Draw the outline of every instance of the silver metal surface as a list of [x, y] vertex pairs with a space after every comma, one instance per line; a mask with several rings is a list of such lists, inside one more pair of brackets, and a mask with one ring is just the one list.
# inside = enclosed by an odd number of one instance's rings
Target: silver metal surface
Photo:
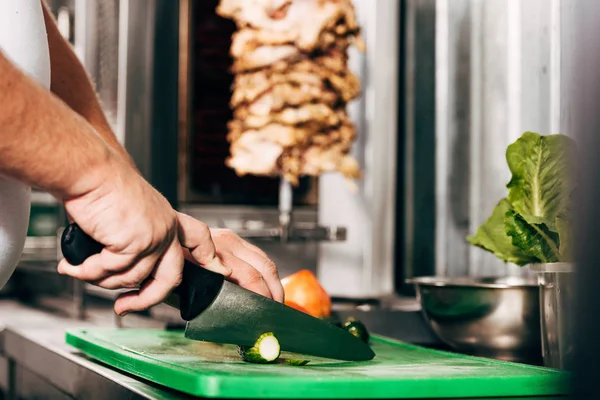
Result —
[[77, 318], [80, 320], [85, 320], [86, 316], [86, 308], [87, 310], [86, 303], [86, 282], [76, 279], [72, 279], [73, 287], [73, 301], [75, 305], [76, 303], [77, 309]]
[[278, 200], [279, 212], [280, 238], [283, 243], [287, 242], [291, 233], [293, 200], [292, 184], [282, 177], [280, 179], [280, 187]]
[[598, 370], [600, 326], [597, 322], [597, 317], [600, 306], [600, 293], [597, 286], [600, 281], [600, 270], [598, 266], [598, 228], [600, 224], [600, 184], [600, 159], [597, 154], [600, 147], [600, 136], [598, 132], [600, 117], [597, 106], [600, 102], [600, 84], [598, 70], [600, 63], [600, 54], [597, 41], [588, 40], [600, 36], [600, 2], [571, 0], [560, 0], [566, 6], [561, 17], [565, 22], [563, 55], [561, 59], [563, 71], [563, 106], [561, 110], [561, 129], [570, 132], [575, 139], [579, 148], [576, 171], [579, 187], [574, 200], [574, 248], [576, 270], [573, 277], [576, 294], [575, 303], [569, 312], [573, 315], [574, 327], [575, 351], [568, 369], [572, 371], [573, 399], [600, 399], [600, 387], [598, 377]]
[[[279, 222], [279, 213], [277, 208], [271, 207], [241, 206], [213, 205], [203, 205], [188, 203], [180, 204], [179, 210], [187, 214], [203, 221], [211, 227], [230, 229], [236, 231], [247, 229], [258, 229], [267, 226], [278, 226]], [[317, 224], [317, 211], [311, 207], [297, 207], [293, 210], [295, 222], [305, 224]]]
[[[283, 244], [299, 242], [331, 242], [346, 241], [347, 231], [345, 227], [331, 226], [323, 226], [311, 221], [311, 213], [300, 211], [305, 217], [296, 222], [298, 211], [293, 209], [293, 198], [291, 184], [282, 178], [280, 182], [279, 203], [277, 210], [254, 209], [250, 208], [224, 206], [220, 207], [185, 206], [181, 207], [182, 211], [192, 214], [211, 226], [226, 228], [232, 230], [242, 238], [261, 242], [268, 241], [277, 241]], [[216, 217], [209, 210], [216, 210], [222, 214], [222, 218], [216, 218], [216, 222], [211, 222]]]
[[505, 148], [525, 131], [530, 130], [543, 134], [564, 133], [560, 124], [563, 96], [561, 88], [563, 39], [564, 25], [561, 20], [569, 1], [559, 0], [436, 0], [436, 26], [435, 41], [429, 48], [421, 46], [414, 49], [420, 53], [435, 51], [435, 74], [429, 78], [435, 79], [435, 199], [435, 226], [435, 274], [455, 276], [516, 275], [528, 275], [528, 270], [498, 260], [494, 255], [469, 245], [464, 238], [471, 233], [488, 218], [497, 202], [506, 195], [506, 184], [511, 177], [505, 159]]
[[278, 226], [270, 227], [265, 227], [264, 224], [253, 224], [246, 221], [241, 221], [242, 227], [232, 230], [242, 238], [260, 241], [266, 241], [277, 240], [284, 244], [292, 242], [299, 242], [313, 241], [317, 242], [334, 241], [342, 241], [346, 240], [346, 230], [344, 227], [328, 226], [320, 226], [315, 223], [295, 223], [293, 220], [293, 195], [291, 183], [286, 180], [282, 177], [280, 181], [278, 212]]
[[312, 241], [322, 242], [329, 241], [345, 241], [347, 232], [345, 227], [325, 227], [314, 224], [307, 224], [297, 223], [269, 228], [247, 228], [233, 231], [241, 237], [247, 239], [252, 239], [257, 241], [274, 240], [280, 240], [282, 243]]
[[398, 104], [400, 19], [400, 0], [355, 0], [354, 4], [367, 48], [365, 55], [351, 48], [349, 67], [361, 79], [362, 96], [348, 106], [350, 117], [357, 127], [357, 139], [352, 152], [359, 162], [363, 175], [355, 190], [338, 174], [327, 174], [319, 178], [319, 224], [326, 226], [344, 226], [347, 230], [347, 240], [343, 243], [324, 243], [320, 246], [318, 276], [319, 280], [327, 291], [334, 296], [355, 297], [373, 297], [390, 294], [393, 290], [395, 241], [396, 171], [396, 153], [398, 133]]
[[117, 138], [122, 141], [142, 174], [148, 179], [151, 174], [151, 132], [153, 91], [154, 43], [155, 34], [154, 29], [154, 23], [156, 16], [156, 0], [120, 0], [119, 5], [120, 25], [119, 23], [118, 92], [116, 127]]
[[[9, 376], [0, 377], [0, 390], [5, 389], [3, 385], [8, 384], [7, 392], [22, 400], [35, 399], [85, 399], [89, 400], [114, 399], [189, 399], [189, 397], [137, 379], [93, 361], [65, 343], [65, 330], [70, 329], [81, 329], [101, 326], [112, 327], [112, 310], [108, 308], [101, 312], [94, 310], [87, 322], [64, 318], [27, 307], [15, 302], [0, 301], [0, 362], [4, 359], [9, 361], [10, 370], [5, 372], [0, 364], [0, 373], [7, 372]], [[129, 322], [126, 327], [144, 329], [163, 328], [163, 325], [147, 319], [142, 320], [133, 314], [124, 319]], [[24, 379], [25, 375], [34, 375], [38, 379]], [[64, 397], [53, 396], [62, 393]]]
[[397, 199], [400, 216], [398, 231], [403, 233], [401, 237], [399, 259], [402, 264], [404, 276], [418, 276], [434, 274], [434, 267], [435, 207], [434, 147], [435, 139], [435, 30], [436, 0], [405, 0], [404, 31], [401, 39], [405, 49], [403, 56], [404, 68], [401, 84], [404, 92], [399, 94], [403, 104], [400, 136], [403, 141], [399, 155], [402, 160], [398, 182], [404, 185], [397, 190], [403, 195]]
[[103, 107], [119, 141], [124, 144], [144, 176], [149, 178], [151, 166], [150, 146], [153, 76], [156, 0], [75, 0], [75, 37], [74, 46], [75, 50], [96, 84]]
[[421, 304], [424, 315], [439, 338], [457, 351], [465, 353], [512, 361], [541, 363], [541, 346], [539, 288], [536, 280], [516, 277], [501, 278], [493, 277], [468, 278], [432, 277], [422, 277], [407, 280], [416, 286], [418, 300]]
[[348, 332], [329, 323], [242, 288], [235, 284], [225, 281], [219, 294], [210, 306], [197, 317], [186, 324], [185, 337], [197, 340], [242, 345], [253, 345], [260, 335], [266, 332], [273, 332], [278, 339], [282, 350], [303, 354], [343, 360], [359, 361], [372, 359], [374, 354], [368, 345]]
[[568, 35], [564, 19], [572, 0], [406, 0], [405, 42], [404, 135], [404, 212], [402, 221], [405, 240], [403, 255], [407, 276], [436, 274], [452, 276], [529, 275], [528, 270], [504, 263], [481, 249], [470, 246], [464, 239], [487, 218], [498, 201], [507, 194], [505, 186], [510, 177], [505, 158], [505, 147], [527, 130], [543, 133], [568, 133], [562, 121], [569, 120], [563, 81], [565, 77], [564, 65], [569, 62], [566, 52], [572, 52], [575, 47]]
[[[260, 242], [281, 242], [285, 244], [307, 242], [342, 241], [346, 239], [346, 228], [335, 226], [321, 226], [316, 221], [316, 212], [310, 209], [286, 207], [290, 221], [293, 212], [293, 223], [282, 223], [282, 214], [276, 209], [249, 207], [212, 206], [201, 206], [190, 204], [184, 204], [179, 208], [181, 212], [185, 213], [204, 222], [211, 227], [230, 229], [241, 237], [250, 240]], [[309, 253], [315, 253], [314, 249], [304, 249]], [[313, 265], [307, 265], [306, 268], [313, 269]]]
[[537, 272], [540, 289], [540, 299], [542, 346], [544, 363], [546, 367], [565, 369], [571, 366], [574, 347], [574, 320], [572, 311], [574, 303], [574, 273], [572, 264], [548, 264], [532, 265], [531, 269]]
[[30, 261], [35, 262], [49, 262], [58, 260], [57, 245], [57, 238], [54, 236], [28, 236], [26, 239], [20, 262], [26, 262]]
[[109, 122], [114, 128], [116, 123], [118, 104], [119, 58], [122, 54], [119, 52], [120, 4], [119, 0], [75, 0], [74, 33], [74, 46], [77, 53], [94, 80], [95, 86]]

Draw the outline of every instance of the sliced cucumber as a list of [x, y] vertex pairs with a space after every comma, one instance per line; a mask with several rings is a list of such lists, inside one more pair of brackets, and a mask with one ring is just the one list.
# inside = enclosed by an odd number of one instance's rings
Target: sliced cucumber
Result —
[[355, 318], [351, 317], [346, 320], [342, 326], [342, 328], [349, 332], [351, 334], [357, 337], [362, 340], [366, 343], [369, 343], [370, 335], [367, 329], [363, 323]]
[[238, 346], [238, 351], [244, 360], [252, 363], [267, 364], [276, 361], [280, 355], [280, 345], [278, 340], [272, 332], [268, 332], [261, 335], [257, 340], [253, 346]]

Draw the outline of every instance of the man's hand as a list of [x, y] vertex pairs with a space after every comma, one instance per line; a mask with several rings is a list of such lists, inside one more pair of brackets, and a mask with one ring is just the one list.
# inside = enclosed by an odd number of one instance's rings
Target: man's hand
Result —
[[[242, 239], [235, 233], [227, 229], [222, 229], [210, 228], [211, 234], [216, 250], [217, 256], [222, 260], [223, 264], [232, 270], [232, 272], [227, 279], [241, 286], [282, 303], [284, 299], [284, 291], [275, 264], [262, 250]], [[195, 220], [188, 216], [180, 214], [180, 224], [184, 226]], [[195, 258], [186, 251], [186, 259], [197, 262], [197, 258]]]
[[[177, 214], [165, 199], [116, 154], [112, 158], [112, 166], [103, 170], [111, 175], [101, 174], [99, 179], [88, 175], [87, 180], [100, 182], [79, 195], [65, 199], [64, 203], [66, 210], [73, 219], [86, 233], [105, 246], [101, 253], [91, 256], [80, 266], [71, 266], [63, 259], [59, 265], [60, 272], [107, 289], [140, 288], [136, 292], [118, 299], [115, 304], [115, 311], [119, 314], [146, 309], [160, 302], [181, 282], [183, 259], [183, 253], [179, 239], [179, 228]], [[214, 271], [228, 275], [230, 271], [223, 267], [215, 252], [208, 227], [198, 222], [196, 237], [200, 264]]]
[[[62, 86], [59, 77], [53, 77], [53, 87], [65, 101], [61, 100], [37, 83], [18, 68], [0, 50], [0, 174], [22, 182], [50, 193], [63, 202], [69, 215], [83, 230], [106, 247], [102, 252], [91, 257], [79, 266], [72, 266], [63, 260], [59, 266], [59, 272], [111, 289], [120, 288], [140, 288], [119, 298], [115, 304], [115, 311], [119, 314], [148, 308], [162, 301], [181, 280], [184, 255], [183, 246], [190, 249], [195, 262], [206, 268], [223, 274], [241, 285], [263, 294], [281, 298], [272, 264], [263, 253], [231, 235], [217, 235], [218, 250], [207, 226], [199, 221], [177, 214], [163, 197], [142, 178], [111, 134], [98, 135], [91, 123], [97, 120], [82, 108], [76, 112], [65, 103], [76, 104], [80, 98], [67, 96], [78, 94], [80, 90], [70, 92]], [[107, 144], [112, 139], [113, 147]], [[80, 87], [76, 84], [69, 88]]]
[[183, 262], [185, 256], [203, 267], [224, 275], [239, 284], [266, 296], [282, 300], [283, 293], [273, 264], [264, 253], [232, 234], [219, 231], [213, 243], [210, 229], [203, 223], [173, 210], [169, 203], [120, 157], [114, 156], [110, 176], [103, 176], [96, 188], [64, 201], [67, 212], [80, 227], [97, 241], [105, 246], [101, 253], [92, 256], [79, 266], [71, 266], [63, 259], [59, 265], [59, 272], [108, 289], [130, 288], [137, 289], [120, 296], [115, 303], [115, 312], [120, 315], [146, 309], [159, 303], [181, 282]]

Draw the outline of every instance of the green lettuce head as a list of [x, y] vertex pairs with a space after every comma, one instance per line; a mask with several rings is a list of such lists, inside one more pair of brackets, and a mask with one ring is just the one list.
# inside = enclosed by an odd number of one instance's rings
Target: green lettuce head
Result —
[[531, 132], [526, 132], [515, 142], [507, 147], [506, 158], [512, 177], [507, 185], [508, 195], [498, 203], [490, 217], [478, 229], [475, 235], [468, 236], [467, 240], [473, 245], [493, 253], [499, 259], [522, 266], [531, 263], [549, 263], [562, 261], [569, 262], [573, 260], [570, 245], [572, 240], [570, 202], [574, 187], [571, 168], [575, 150], [574, 142], [566, 136], [559, 134], [544, 136]]

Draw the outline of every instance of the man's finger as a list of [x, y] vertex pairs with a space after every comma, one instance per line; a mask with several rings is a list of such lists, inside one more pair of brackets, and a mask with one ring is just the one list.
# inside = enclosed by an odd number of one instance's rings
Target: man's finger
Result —
[[240, 238], [244, 246], [251, 250], [255, 251], [256, 252], [266, 258], [270, 258], [268, 256], [262, 249], [255, 245], [247, 241]]
[[134, 311], [139, 311], [147, 309], [163, 301], [171, 292], [175, 288], [181, 283], [183, 264], [183, 255], [178, 241], [174, 240], [172, 244], [159, 262], [151, 275], [142, 285], [139, 291], [134, 291], [123, 294], [116, 301], [114, 307], [115, 313], [122, 315]]
[[173, 287], [165, 282], [162, 282], [152, 277], [150, 277], [144, 282], [139, 290], [130, 291], [119, 296], [115, 302], [114, 306], [114, 310], [117, 315], [123, 316], [131, 312], [142, 311], [161, 303], [171, 291]]
[[68, 263], [65, 259], [61, 260], [58, 266], [58, 272], [62, 274], [68, 275], [74, 278], [86, 281], [95, 281], [103, 279], [117, 272], [127, 270], [135, 261], [135, 256], [127, 254], [115, 254], [104, 248], [100, 253], [92, 255], [84, 261], [81, 265], [75, 266]]
[[[274, 300], [282, 302], [284, 297], [284, 290], [278, 275], [277, 269], [273, 261], [259, 253], [255, 252], [248, 247], [241, 245], [233, 247], [233, 255], [249, 264], [260, 272], [271, 293]], [[244, 243], [240, 238], [239, 242]]]
[[243, 260], [228, 252], [224, 252], [219, 254], [225, 264], [232, 268], [232, 273], [227, 279], [239, 285], [240, 286], [269, 298], [273, 298], [272, 294], [261, 273], [251, 265]]
[[209, 229], [207, 225], [191, 217], [178, 212], [179, 232], [179, 241], [183, 247], [188, 248], [196, 263], [209, 270], [228, 276], [232, 273], [231, 269], [225, 266], [217, 256], [215, 246]]
[[[221, 256], [228, 266], [233, 268], [233, 272], [227, 279], [241, 286], [270, 298], [274, 298], [278, 301], [283, 301], [283, 299], [279, 300], [273, 296], [270, 287], [264, 279], [261, 273], [251, 265], [230, 253], [221, 254]], [[188, 261], [195, 262], [188, 249], [184, 249], [183, 255]], [[283, 297], [283, 293], [280, 295], [276, 295]]]
[[137, 288], [141, 286], [143, 282], [147, 279], [155, 268], [158, 260], [157, 256], [153, 255], [142, 259], [134, 265], [127, 271], [112, 275], [100, 280], [94, 281], [93, 284], [100, 287], [111, 290], [125, 288]]
[[242, 239], [237, 235], [229, 230], [214, 228], [211, 231], [214, 241], [219, 249], [227, 249], [240, 259], [251, 265], [261, 273], [272, 295], [274, 300], [283, 302], [284, 298], [284, 292], [275, 263], [268, 257], [266, 253], [257, 247]]

